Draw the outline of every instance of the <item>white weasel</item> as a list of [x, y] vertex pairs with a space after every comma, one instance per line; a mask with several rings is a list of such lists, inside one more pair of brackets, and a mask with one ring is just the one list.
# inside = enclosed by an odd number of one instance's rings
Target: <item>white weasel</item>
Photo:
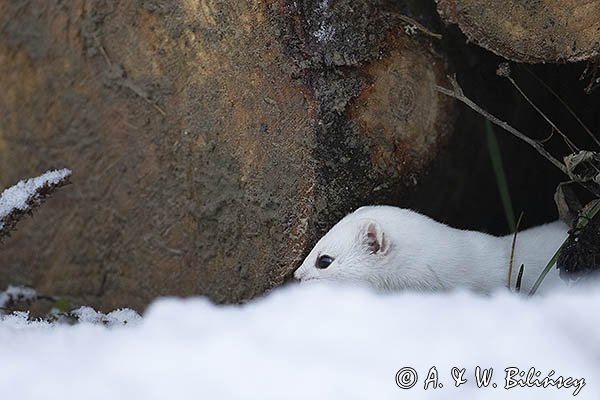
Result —
[[[367, 283], [381, 290], [393, 290], [412, 289], [426, 291], [465, 288], [486, 293], [507, 286], [508, 274], [513, 235], [498, 237], [479, 232], [455, 229], [413, 211], [389, 206], [365, 206], [346, 216], [321, 238], [294, 274], [295, 278], [302, 281], [319, 280], [354, 283]], [[568, 225], [557, 221], [520, 232], [517, 236], [511, 281], [514, 288], [519, 268], [524, 263], [521, 292], [528, 293], [542, 270], [568, 235]], [[540, 290], [565, 283], [560, 279], [557, 269], [553, 268], [540, 286]]]

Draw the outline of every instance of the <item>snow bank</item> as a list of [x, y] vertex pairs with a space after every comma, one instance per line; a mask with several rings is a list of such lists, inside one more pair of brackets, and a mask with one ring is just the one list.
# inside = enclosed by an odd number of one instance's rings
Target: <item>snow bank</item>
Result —
[[[554, 369], [553, 376], [586, 380], [576, 399], [600, 399], [600, 293], [590, 290], [524, 299], [505, 293], [483, 298], [463, 292], [432, 295], [405, 294], [381, 295], [359, 288], [344, 288], [310, 285], [283, 288], [243, 306], [215, 306], [205, 299], [161, 299], [153, 304], [138, 324], [110, 328], [89, 323], [66, 325], [27, 322], [22, 314], [3, 318], [0, 322], [0, 393], [2, 398], [19, 399], [397, 399], [574, 399], [575, 388], [505, 388], [505, 368], [514, 367], [526, 372], [533, 367], [540, 373], [540, 381]], [[396, 372], [409, 366], [418, 374], [417, 384], [410, 389], [400, 389], [396, 383]], [[477, 388], [474, 375], [476, 366], [494, 371], [489, 387]], [[451, 374], [452, 367], [465, 368], [466, 383], [456, 388]], [[434, 365], [441, 385], [424, 390], [424, 381]], [[410, 383], [410, 369], [398, 376], [401, 385]]]
[[27, 210], [31, 206], [27, 203], [37, 198], [39, 189], [46, 185], [50, 186], [55, 185], [62, 181], [67, 177], [71, 175], [71, 170], [67, 169], [49, 171], [40, 176], [20, 181], [15, 185], [3, 191], [0, 197], [0, 230], [4, 227], [3, 220], [16, 209], [22, 211]]

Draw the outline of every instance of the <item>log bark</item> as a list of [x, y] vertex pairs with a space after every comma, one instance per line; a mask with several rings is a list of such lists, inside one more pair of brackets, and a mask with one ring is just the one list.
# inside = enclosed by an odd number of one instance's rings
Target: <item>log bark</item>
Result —
[[127, 306], [142, 309], [154, 296], [204, 294], [219, 302], [243, 302], [281, 283], [292, 272], [319, 235], [345, 213], [362, 204], [376, 201], [393, 203], [406, 182], [416, 179], [451, 133], [455, 114], [453, 101], [435, 91], [435, 85], [443, 85], [448, 72], [444, 56], [427, 35], [405, 33], [405, 23], [389, 14], [390, 8], [367, 1], [185, 1], [181, 2], [77, 0], [67, 2], [38, 0], [0, 3], [0, 172], [0, 185], [8, 186], [19, 179], [59, 165], [73, 169], [72, 183], [31, 221], [24, 221], [18, 232], [0, 248], [0, 288], [9, 284], [31, 285], [41, 292], [62, 296], [103, 309]]
[[600, 0], [537, 0], [533, 1], [507, 0], [490, 1], [474, 0], [438, 0], [438, 12], [448, 22], [457, 24], [469, 40], [507, 59], [527, 63], [557, 63], [585, 61], [600, 55]]

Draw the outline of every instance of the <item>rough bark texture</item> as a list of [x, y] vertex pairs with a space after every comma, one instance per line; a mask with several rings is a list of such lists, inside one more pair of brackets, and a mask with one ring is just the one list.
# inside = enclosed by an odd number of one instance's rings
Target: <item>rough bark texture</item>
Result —
[[497, 0], [493, 1], [471, 0], [438, 0], [438, 11], [446, 21], [457, 24], [468, 39], [489, 50], [509, 60], [528, 63], [550, 63], [584, 61], [600, 54], [600, 0]]
[[67, 166], [74, 171], [72, 183], [1, 247], [0, 287], [18, 283], [104, 309], [125, 306], [141, 308], [157, 295], [206, 294], [219, 303], [246, 301], [283, 281], [320, 234], [345, 213], [359, 205], [372, 202], [394, 202], [407, 181], [414, 181], [447, 139], [455, 118], [453, 101], [433, 91], [433, 84], [445, 84], [446, 61], [424, 35], [406, 35], [405, 24], [393, 16], [394, 8], [384, 1], [209, 1], [38, 1], [1, 1], [0, 10], [0, 187], [49, 168]]

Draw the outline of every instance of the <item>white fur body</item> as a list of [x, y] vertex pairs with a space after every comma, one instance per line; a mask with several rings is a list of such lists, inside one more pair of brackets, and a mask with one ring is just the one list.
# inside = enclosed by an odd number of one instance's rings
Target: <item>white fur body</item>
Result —
[[[358, 209], [341, 220], [318, 242], [294, 275], [298, 280], [305, 281], [314, 279], [354, 283], [367, 283], [381, 290], [397, 290], [410, 289], [426, 291], [464, 288], [487, 293], [507, 285], [510, 258], [513, 235], [498, 237], [479, 232], [455, 229], [413, 211], [389, 206], [367, 206]], [[519, 266], [524, 265], [521, 291], [527, 294], [541, 272], [568, 235], [568, 225], [558, 221], [518, 232], [514, 254], [511, 287], [515, 287]], [[554, 266], [541, 285], [540, 290], [564, 284]], [[327, 268], [321, 269], [315, 265], [321, 255], [328, 255], [334, 260]], [[367, 244], [367, 231], [372, 241], [375, 236], [379, 242], [376, 248]]]

